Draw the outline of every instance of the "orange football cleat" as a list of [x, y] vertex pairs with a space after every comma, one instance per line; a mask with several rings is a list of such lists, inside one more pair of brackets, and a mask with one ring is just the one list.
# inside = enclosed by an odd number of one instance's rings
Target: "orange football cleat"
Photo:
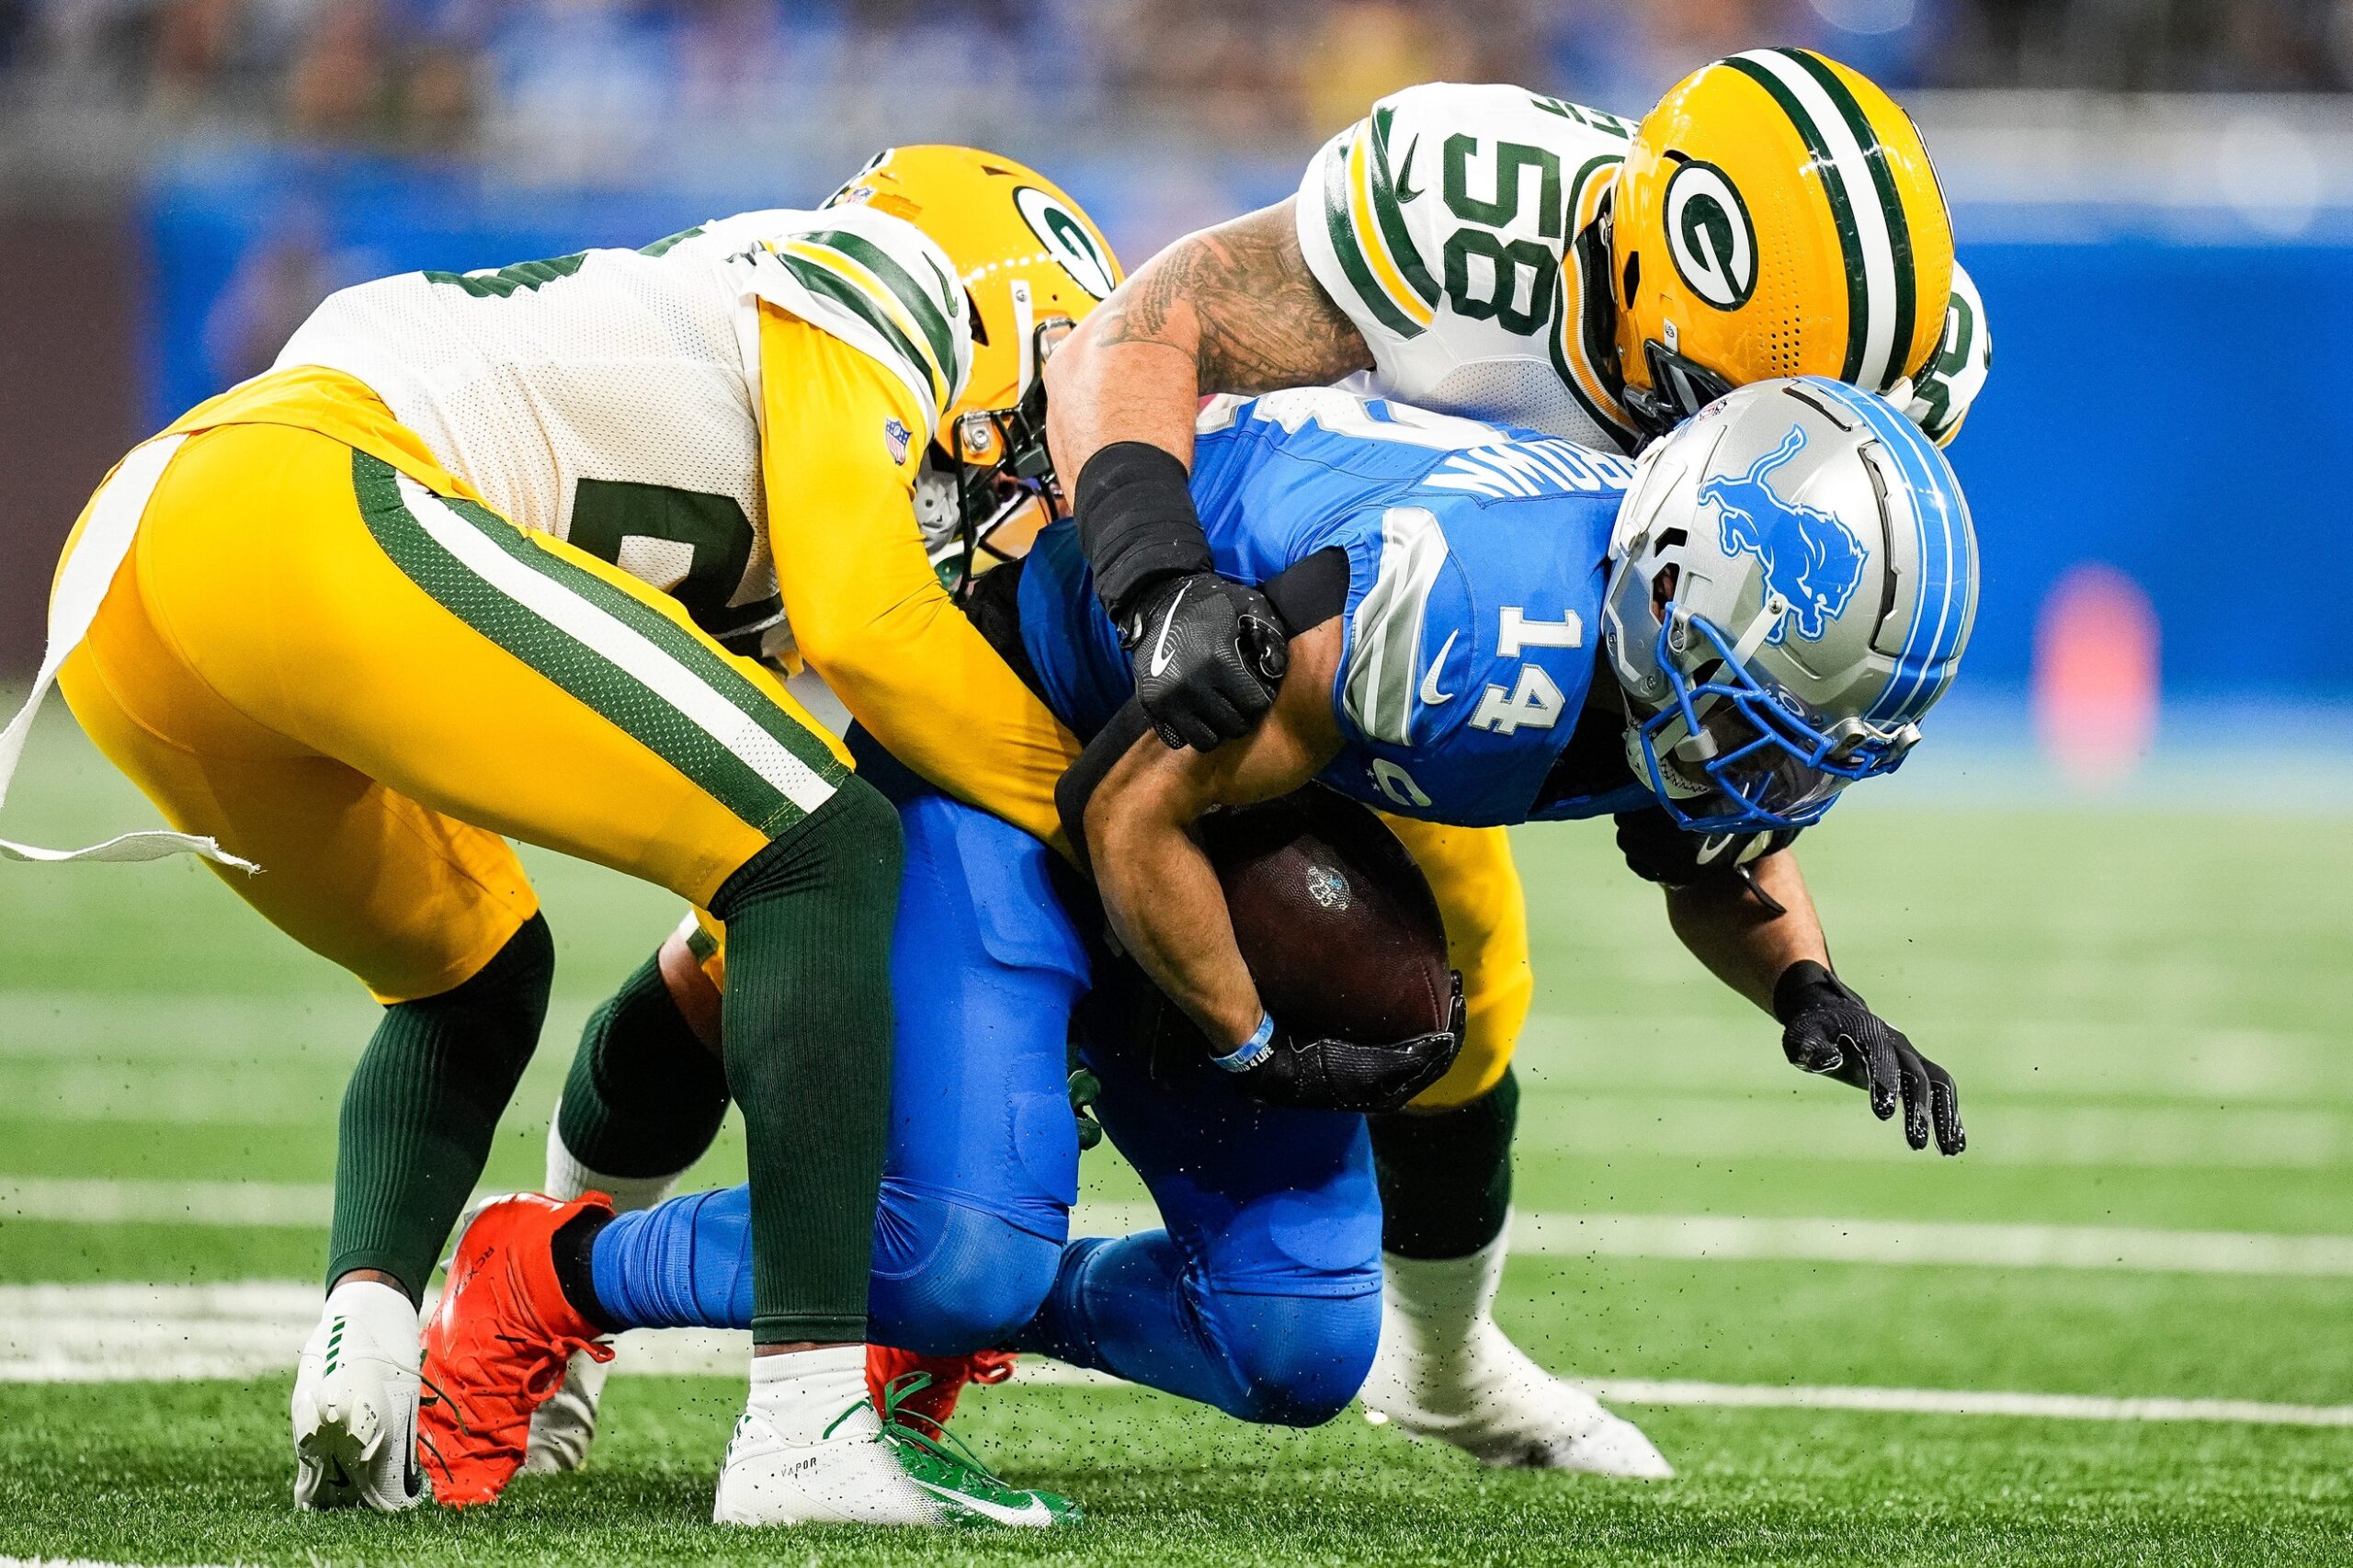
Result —
[[443, 1506], [462, 1506], [493, 1502], [524, 1462], [531, 1414], [563, 1386], [567, 1359], [577, 1349], [607, 1361], [614, 1351], [565, 1298], [556, 1274], [551, 1243], [562, 1226], [584, 1211], [611, 1211], [607, 1195], [592, 1192], [569, 1204], [531, 1193], [501, 1199], [482, 1209], [463, 1233], [449, 1267], [447, 1285], [425, 1334], [423, 1380], [426, 1393], [418, 1420], [426, 1465], [437, 1472], [435, 1497]]
[[930, 1374], [931, 1383], [911, 1393], [902, 1390], [893, 1408], [898, 1418], [915, 1417], [918, 1430], [927, 1429], [934, 1435], [949, 1421], [963, 1389], [970, 1382], [992, 1384], [1006, 1381], [1015, 1369], [1017, 1356], [1011, 1350], [989, 1348], [961, 1356], [926, 1356], [878, 1344], [868, 1345], [867, 1371], [870, 1395], [879, 1411], [883, 1408], [884, 1391], [894, 1381], [915, 1371]]

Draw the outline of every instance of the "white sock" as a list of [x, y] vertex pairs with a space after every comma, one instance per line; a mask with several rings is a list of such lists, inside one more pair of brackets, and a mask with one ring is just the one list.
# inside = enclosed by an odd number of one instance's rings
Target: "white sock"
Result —
[[1508, 1218], [1505, 1231], [1486, 1246], [1466, 1257], [1449, 1259], [1415, 1259], [1383, 1254], [1384, 1312], [1393, 1316], [1419, 1350], [1442, 1356], [1469, 1346], [1479, 1335], [1480, 1327], [1491, 1321], [1492, 1309], [1499, 1292], [1508, 1245]]
[[322, 1318], [340, 1316], [378, 1349], [393, 1356], [413, 1358], [411, 1353], [422, 1346], [419, 1312], [402, 1289], [375, 1280], [347, 1280], [335, 1286], [325, 1298]]
[[608, 1176], [592, 1170], [575, 1157], [563, 1141], [560, 1131], [561, 1101], [551, 1119], [546, 1152], [546, 1183], [543, 1191], [559, 1200], [570, 1201], [590, 1191], [602, 1191], [611, 1199], [616, 1213], [652, 1208], [673, 1195], [684, 1172], [652, 1177], [630, 1177]]
[[[870, 1407], [866, 1376], [867, 1346], [858, 1344], [752, 1358], [748, 1411], [767, 1422], [785, 1444], [809, 1446], [824, 1439], [828, 1426], [834, 1438], [877, 1436], [881, 1422]], [[855, 1405], [857, 1411], [847, 1420], [839, 1419]]]

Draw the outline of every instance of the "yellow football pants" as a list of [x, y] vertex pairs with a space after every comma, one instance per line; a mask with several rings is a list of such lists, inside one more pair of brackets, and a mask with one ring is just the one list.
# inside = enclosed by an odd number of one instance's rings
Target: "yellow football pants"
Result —
[[1381, 818], [1399, 836], [1423, 871], [1437, 899], [1447, 937], [1450, 962], [1464, 977], [1467, 1032], [1460, 1053], [1449, 1072], [1411, 1103], [1411, 1109], [1427, 1111], [1455, 1108], [1492, 1091], [1509, 1066], [1531, 1003], [1534, 986], [1524, 892], [1506, 828], [1456, 828], [1383, 813]]
[[722, 653], [675, 603], [614, 567], [550, 538], [524, 532], [472, 500], [442, 495], [339, 439], [285, 425], [235, 424], [195, 433], [173, 459], [146, 506], [133, 549], [60, 684], [84, 729], [178, 830], [210, 835], [262, 870], [221, 874], [273, 925], [357, 975], [385, 1003], [431, 996], [464, 981], [500, 949], [538, 904], [506, 835], [608, 866], [704, 903], [733, 871], [828, 799], [848, 770], [839, 747], [765, 669]]

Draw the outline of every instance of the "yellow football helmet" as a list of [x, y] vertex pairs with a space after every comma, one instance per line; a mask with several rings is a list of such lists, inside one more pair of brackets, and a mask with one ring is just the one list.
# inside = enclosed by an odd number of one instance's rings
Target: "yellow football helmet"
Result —
[[1054, 184], [1014, 159], [952, 144], [887, 148], [845, 184], [824, 205], [856, 201], [916, 224], [948, 254], [967, 296], [972, 321], [972, 367], [962, 391], [944, 411], [935, 437], [952, 473], [964, 537], [960, 563], [963, 577], [1023, 552], [1036, 531], [1058, 514], [1062, 499], [1046, 449], [1041, 366], [1055, 345], [1120, 282], [1123, 273], [1108, 243], [1090, 217]]
[[1766, 379], [1813, 373], [1885, 393], [1926, 369], [1938, 344], [1951, 288], [1953, 244], [1948, 210], [1924, 144], [1909, 116], [1857, 72], [1807, 50], [1753, 50], [1706, 66], [1674, 86], [1636, 129], [1614, 192], [1611, 254], [1625, 404], [1648, 431], [1658, 433], [1733, 387]]

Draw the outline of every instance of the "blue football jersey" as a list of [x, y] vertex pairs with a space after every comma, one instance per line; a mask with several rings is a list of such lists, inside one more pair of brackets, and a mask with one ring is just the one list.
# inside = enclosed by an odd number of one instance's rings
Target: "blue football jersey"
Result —
[[[1191, 489], [1220, 573], [1256, 584], [1327, 548], [1347, 553], [1344, 646], [1330, 699], [1344, 744], [1319, 780], [1381, 810], [1468, 827], [1604, 814], [1647, 805], [1652, 795], [1631, 773], [1607, 791], [1538, 800], [1579, 718], [1598, 664], [1599, 615], [1612, 526], [1634, 470], [1630, 460], [1553, 438], [1429, 413], [1329, 389], [1302, 389], [1245, 402], [1220, 400], [1202, 416]], [[1131, 665], [1098, 602], [1073, 526], [1065, 521], [1041, 533], [1024, 567], [1019, 595], [1023, 642], [1051, 707], [1082, 736], [1096, 733], [1132, 694]]]

